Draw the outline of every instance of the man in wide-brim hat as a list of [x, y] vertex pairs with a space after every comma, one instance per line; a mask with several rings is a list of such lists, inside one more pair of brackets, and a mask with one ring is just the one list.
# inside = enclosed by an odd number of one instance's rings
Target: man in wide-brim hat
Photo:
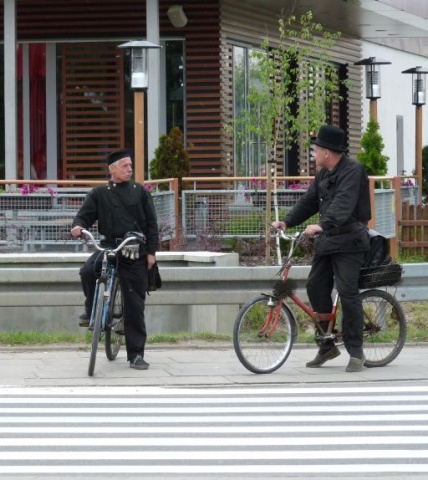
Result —
[[[335, 284], [341, 299], [343, 318], [342, 330], [344, 334], [344, 345], [350, 356], [349, 362], [346, 368], [346, 372], [360, 372], [364, 366], [363, 341], [363, 309], [358, 287], [359, 276], [369, 244], [367, 224], [371, 217], [368, 177], [363, 166], [345, 155], [345, 132], [336, 126], [324, 125], [319, 130], [317, 137], [312, 141], [313, 153], [317, 168], [316, 177], [306, 193], [286, 216], [283, 222], [273, 222], [273, 227], [284, 229], [299, 225], [319, 212], [319, 223], [305, 226], [304, 234], [311, 237], [316, 235], [315, 253], [307, 284], [307, 291], [313, 310], [319, 313], [332, 313], [332, 291]], [[320, 348], [315, 358], [305, 365], [310, 368], [316, 368], [340, 355], [340, 351], [332, 340], [326, 340]], [[327, 330], [329, 321], [320, 321], [318, 327], [322, 335]]]

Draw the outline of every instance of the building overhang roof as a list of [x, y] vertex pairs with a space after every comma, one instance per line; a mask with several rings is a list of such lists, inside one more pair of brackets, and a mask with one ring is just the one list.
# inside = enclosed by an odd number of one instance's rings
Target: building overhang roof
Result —
[[[314, 13], [315, 20], [321, 23], [327, 28], [341, 31], [344, 35], [367, 40], [372, 40], [394, 38], [428, 38], [428, 0], [420, 0], [412, 2], [406, 2], [398, 0], [300, 0], [296, 4], [295, 13], [298, 15], [310, 10]], [[239, 0], [243, 8], [252, 6], [262, 8], [271, 12], [280, 12], [284, 10], [287, 14], [287, 3], [282, 0]]]

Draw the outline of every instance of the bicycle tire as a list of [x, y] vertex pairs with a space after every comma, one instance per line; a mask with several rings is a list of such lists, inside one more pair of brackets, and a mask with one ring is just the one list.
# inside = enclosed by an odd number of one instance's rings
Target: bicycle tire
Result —
[[90, 357], [88, 371], [88, 376], [93, 376], [94, 372], [95, 365], [98, 346], [101, 334], [102, 314], [103, 316], [104, 300], [105, 285], [102, 281], [98, 286], [96, 301], [95, 315], [92, 327], [92, 335]]
[[241, 308], [235, 321], [233, 332], [233, 343], [236, 354], [239, 360], [244, 367], [253, 373], [260, 374], [265, 374], [274, 372], [284, 364], [290, 354], [297, 332], [296, 322], [294, 316], [287, 306], [283, 304], [277, 326], [271, 334], [267, 335], [260, 333], [269, 315], [274, 320], [278, 301], [268, 296], [260, 296], [250, 301]]
[[382, 367], [392, 362], [400, 353], [405, 343], [407, 331], [407, 326], [405, 314], [400, 304], [395, 297], [386, 291], [378, 289], [370, 289], [372, 290], [363, 291], [360, 295], [362, 299], [364, 315], [364, 332], [363, 347], [365, 359], [365, 365], [368, 367]]
[[118, 278], [116, 277], [113, 288], [109, 312], [108, 324], [105, 333], [105, 350], [107, 358], [111, 361], [115, 360], [120, 350], [123, 340], [124, 335], [123, 300], [120, 282]]

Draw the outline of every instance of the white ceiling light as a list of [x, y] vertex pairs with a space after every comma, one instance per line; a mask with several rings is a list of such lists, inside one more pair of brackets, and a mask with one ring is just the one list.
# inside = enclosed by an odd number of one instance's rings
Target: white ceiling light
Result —
[[174, 27], [180, 28], [184, 27], [187, 23], [187, 18], [185, 14], [181, 5], [173, 5], [168, 9], [167, 14], [169, 19], [171, 23]]

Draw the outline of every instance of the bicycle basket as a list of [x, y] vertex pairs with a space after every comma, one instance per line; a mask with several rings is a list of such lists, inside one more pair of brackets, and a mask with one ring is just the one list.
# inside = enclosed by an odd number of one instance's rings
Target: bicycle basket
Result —
[[375, 288], [383, 286], [390, 286], [394, 285], [400, 281], [402, 274], [402, 266], [393, 261], [389, 255], [379, 267], [365, 267], [361, 269], [358, 288], [365, 289]]

